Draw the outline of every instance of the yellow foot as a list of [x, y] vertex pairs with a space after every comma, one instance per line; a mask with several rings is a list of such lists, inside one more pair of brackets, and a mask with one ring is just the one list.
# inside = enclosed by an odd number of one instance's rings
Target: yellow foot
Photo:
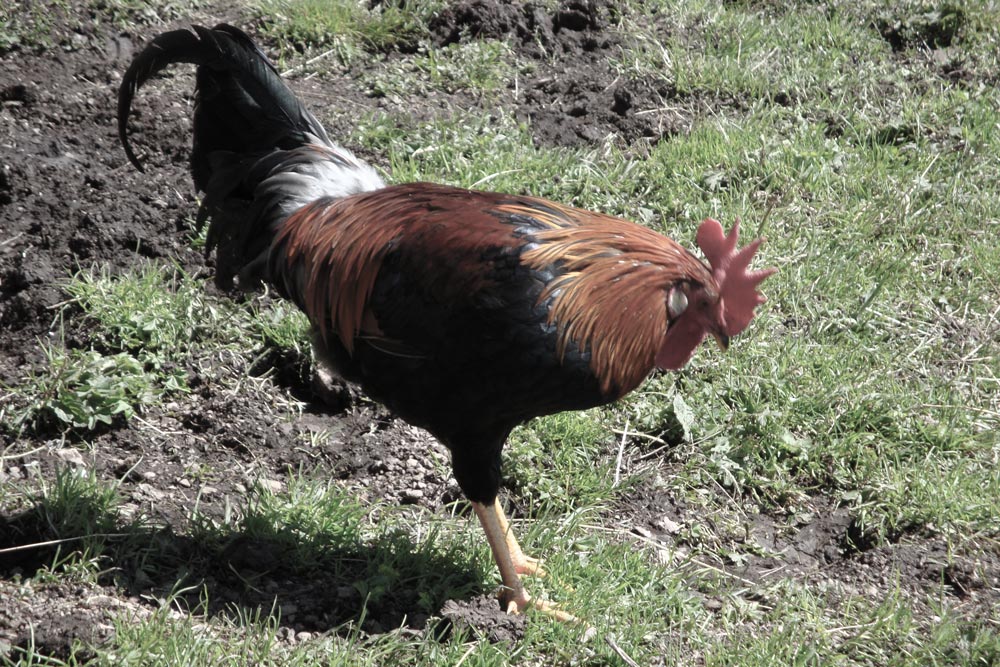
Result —
[[529, 575], [539, 577], [545, 577], [546, 573], [540, 560], [525, 555], [515, 537], [508, 520], [498, 500], [494, 504], [494, 509], [504, 535], [506, 544], [516, 573], [520, 575]]
[[545, 577], [547, 573], [544, 568], [541, 560], [531, 557], [526, 556], [522, 553], [518, 554], [512, 554], [514, 563], [515, 570], [518, 574], [539, 577]]
[[506, 610], [509, 615], [516, 615], [522, 613], [529, 607], [561, 622], [567, 622], [574, 623], [580, 620], [576, 617], [560, 609], [554, 604], [544, 600], [534, 600], [525, 592], [521, 598], [513, 597], [507, 601]]

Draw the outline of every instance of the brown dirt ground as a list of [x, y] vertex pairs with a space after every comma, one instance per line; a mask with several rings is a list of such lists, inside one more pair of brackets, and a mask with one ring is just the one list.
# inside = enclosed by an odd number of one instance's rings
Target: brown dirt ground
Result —
[[[0, 484], [51, 477], [60, 465], [91, 469], [104, 481], [120, 480], [126, 515], [155, 517], [145, 552], [158, 566], [147, 572], [140, 562], [107, 563], [117, 573], [96, 586], [21, 580], [51, 559], [52, 550], [33, 549], [0, 558], [0, 644], [24, 645], [33, 627], [38, 650], [62, 656], [73, 640], [106, 641], [115, 631], [109, 619], [124, 612], [143, 616], [185, 576], [170, 563], [203, 563], [205, 569], [191, 577], [209, 588], [215, 614], [238, 605], [267, 612], [275, 600], [283, 608], [281, 636], [291, 642], [359, 617], [364, 603], [346, 571], [320, 582], [283, 567], [281, 547], [234, 537], [213, 552], [185, 536], [194, 503], [207, 515], [221, 515], [228, 500], [243, 497], [257, 479], [280, 488], [290, 469], [318, 470], [347, 483], [360, 495], [437, 511], [460, 496], [447, 470], [447, 453], [426, 434], [392, 418], [383, 408], [363, 400], [337, 415], [312, 404], [292, 423], [274, 406], [276, 390], [286, 401], [311, 398], [307, 360], [274, 357], [251, 368], [231, 360], [189, 371], [192, 394], [142, 416], [147, 425], [122, 424], [88, 436], [85, 450], [51, 432], [16, 436], [0, 428], [7, 454], [0, 461]], [[122, 32], [90, 10], [64, 9], [53, 13], [53, 48], [11, 50], [0, 55], [0, 385], [14, 385], [45, 363], [40, 342], [58, 339], [57, 311], [65, 296], [58, 287], [73, 271], [96, 263], [123, 270], [146, 258], [176, 263], [192, 274], [210, 275], [211, 269], [179, 232], [196, 206], [186, 168], [191, 77], [172, 72], [143, 97], [133, 126], [136, 145], [148, 148], [146, 176], [128, 166], [117, 140], [114, 118], [116, 87], [133, 53], [153, 34], [183, 25], [224, 21], [253, 28], [254, 17], [224, 2], [204, 5], [192, 16], [142, 17], [135, 32]], [[662, 111], [677, 94], [667, 79], [624, 81], [607, 66], [608, 53], [619, 47], [613, 3], [572, 0], [549, 13], [529, 3], [463, 0], [441, 14], [431, 31], [442, 44], [477, 36], [510, 36], [521, 57], [537, 60], [537, 67], [519, 81], [520, 97], [507, 102], [530, 123], [539, 144], [589, 145], [611, 134], [637, 150], [687, 129], [693, 117]], [[809, 523], [790, 526], [785, 518], [737, 516], [734, 544], [756, 543], [760, 554], [738, 564], [714, 563], [722, 580], [764, 582], [780, 577], [828, 585], [832, 596], [860, 593], [878, 601], [897, 584], [917, 600], [937, 592], [974, 617], [995, 604], [1000, 566], [996, 554], [913, 535], [879, 546], [862, 544], [846, 511], [816, 498]], [[669, 549], [681, 548], [677, 527], [708, 518], [647, 482], [607, 519], [621, 528], [622, 538]], [[453, 571], [465, 595], [448, 599], [450, 588], [433, 591], [440, 603], [432, 612], [500, 640], [519, 637], [524, 620], [505, 617], [466, 563], [446, 560], [419, 566]], [[363, 110], [393, 109], [391, 100], [366, 96], [355, 69], [290, 83], [321, 116], [334, 136]], [[375, 633], [405, 624], [422, 632], [430, 617], [414, 583], [365, 611], [365, 630]], [[36, 515], [22, 509], [0, 515], [0, 548], [50, 539], [53, 534]], [[297, 435], [329, 433], [323, 446], [310, 450], [295, 446]], [[272, 379], [244, 383], [245, 391], [233, 392], [221, 379], [257, 378], [269, 367]], [[80, 323], [71, 309], [62, 324], [71, 342]], [[205, 469], [199, 484], [184, 483], [186, 470]], [[668, 475], [670, 460], [658, 464]]]

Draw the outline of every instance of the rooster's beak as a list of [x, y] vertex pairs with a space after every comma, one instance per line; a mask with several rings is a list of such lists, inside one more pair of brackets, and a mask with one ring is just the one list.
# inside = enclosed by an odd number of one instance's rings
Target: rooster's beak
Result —
[[725, 352], [728, 350], [730, 343], [730, 337], [724, 333], [720, 332], [714, 332], [713, 335], [717, 341], [722, 351]]

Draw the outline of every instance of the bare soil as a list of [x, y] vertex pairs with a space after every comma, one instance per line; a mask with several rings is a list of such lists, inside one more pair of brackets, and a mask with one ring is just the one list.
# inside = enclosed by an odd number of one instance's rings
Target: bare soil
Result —
[[[112, 617], [128, 612], [142, 618], [180, 581], [206, 586], [212, 601], [208, 614], [281, 608], [281, 636], [291, 643], [361, 617], [364, 604], [349, 567], [320, 581], [288, 564], [287, 546], [230, 535], [213, 545], [191, 538], [190, 515], [195, 504], [207, 516], [219, 516], [259, 481], [281, 489], [290, 470], [316, 471], [342, 481], [364, 498], [413, 506], [414, 512], [436, 512], [461, 498], [448, 470], [447, 452], [428, 435], [395, 419], [379, 406], [362, 398], [338, 413], [315, 401], [309, 383], [309, 360], [275, 354], [252, 367], [230, 359], [188, 370], [192, 393], [143, 415], [144, 424], [122, 423], [82, 438], [50, 431], [17, 435], [0, 428], [8, 458], [0, 459], [0, 485], [53, 477], [60, 466], [91, 470], [104, 481], [121, 480], [122, 515], [150, 519], [141, 549], [108, 551], [134, 557], [105, 563], [108, 573], [97, 586], [23, 579], [52, 561], [54, 550], [38, 547], [0, 556], [0, 645], [26, 645], [32, 632], [37, 651], [64, 656], [73, 641], [102, 642], [113, 637]], [[176, 263], [192, 275], [211, 275], [211, 268], [181, 233], [197, 204], [187, 175], [191, 76], [171, 73], [143, 96], [134, 126], [136, 144], [150, 149], [144, 176], [127, 164], [115, 133], [115, 96], [122, 72], [144, 40], [168, 28], [225, 21], [252, 29], [254, 17], [226, 2], [204, 5], [191, 16], [137, 17], [140, 28], [124, 33], [90, 10], [64, 8], [53, 12], [53, 47], [0, 53], [0, 386], [13, 386], [46, 364], [41, 343], [82, 338], [80, 314], [69, 308], [61, 322], [55, 319], [66, 296], [59, 287], [74, 271], [95, 264], [123, 271], [146, 259]], [[614, 3], [571, 0], [550, 13], [528, 3], [464, 0], [444, 12], [431, 28], [441, 45], [476, 36], [509, 37], [521, 56], [539, 63], [509, 94], [508, 104], [530, 122], [538, 144], [593, 145], [611, 134], [637, 150], [685, 131], [692, 119], [662, 110], [677, 93], [668, 79], [623, 80], [609, 67], [608, 58], [620, 45]], [[896, 583], [919, 599], [932, 592], [951, 597], [974, 617], [996, 603], [1000, 565], [995, 554], [968, 548], [950, 551], [942, 539], [907, 535], [890, 544], [864, 544], [846, 511], [817, 498], [809, 522], [791, 526], [785, 517], [743, 516], [735, 544], [755, 543], [759, 554], [741, 563], [716, 563], [722, 580], [764, 582], [780, 576], [828, 584], [832, 596], [860, 593], [879, 601]], [[499, 641], [518, 638], [525, 620], [503, 615], [487, 587], [460, 557], [429, 560], [414, 551], [412, 578], [400, 577], [394, 592], [364, 611], [364, 630], [378, 633], [404, 624], [419, 632], [468, 626]], [[708, 519], [649, 482], [607, 517], [626, 539], [683, 550], [677, 527]], [[368, 97], [359, 81], [360, 64], [355, 69], [291, 83], [335, 133], [363, 110], [391, 109], [392, 100]], [[41, 542], [55, 536], [41, 514], [23, 506], [0, 516], [0, 548]], [[379, 549], [415, 549], [403, 539], [372, 546], [336, 545], [341, 564], [373, 558]], [[302, 417], [289, 422], [279, 404], [295, 399], [308, 402]], [[301, 448], [301, 434], [327, 434], [320, 447]], [[420, 579], [425, 572], [453, 572], [446, 580]], [[232, 377], [246, 377], [245, 391], [232, 392]], [[203, 471], [196, 483], [189, 482], [192, 468]]]

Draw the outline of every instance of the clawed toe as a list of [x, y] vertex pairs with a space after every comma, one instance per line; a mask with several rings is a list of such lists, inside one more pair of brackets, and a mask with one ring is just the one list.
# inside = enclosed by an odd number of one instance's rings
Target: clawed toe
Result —
[[542, 560], [522, 555], [520, 560], [515, 559], [515, 569], [518, 574], [537, 577], [545, 577], [547, 573], [542, 564]]
[[513, 596], [506, 601], [506, 614], [515, 615], [522, 613], [529, 608], [551, 617], [561, 622], [577, 623], [579, 619], [571, 614], [562, 610], [555, 604], [545, 600], [537, 600], [533, 599], [525, 592], [521, 597]]

